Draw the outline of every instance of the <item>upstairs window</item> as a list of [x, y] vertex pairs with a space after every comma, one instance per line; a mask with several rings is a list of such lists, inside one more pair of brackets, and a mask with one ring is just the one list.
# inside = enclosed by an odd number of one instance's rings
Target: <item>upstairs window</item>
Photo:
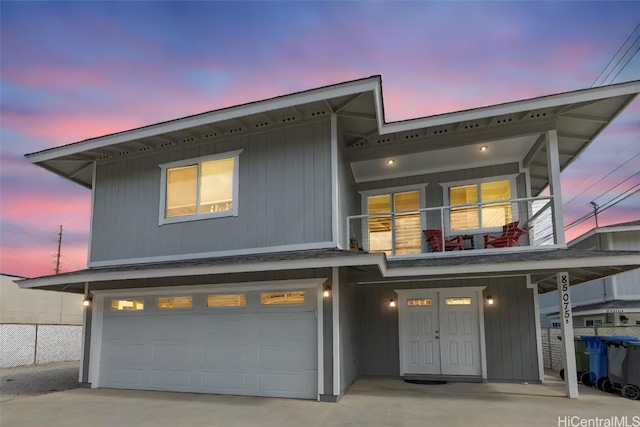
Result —
[[237, 216], [238, 184], [238, 161], [241, 150], [232, 152], [164, 164], [160, 166], [162, 170], [161, 207], [160, 224], [229, 216]]
[[[451, 207], [449, 217], [450, 231], [489, 229], [500, 227], [515, 220], [512, 210], [512, 205], [509, 201], [512, 197], [512, 180], [501, 180], [497, 181], [459, 185], [453, 185], [448, 188], [449, 203]], [[473, 207], [467, 205], [479, 204]]]

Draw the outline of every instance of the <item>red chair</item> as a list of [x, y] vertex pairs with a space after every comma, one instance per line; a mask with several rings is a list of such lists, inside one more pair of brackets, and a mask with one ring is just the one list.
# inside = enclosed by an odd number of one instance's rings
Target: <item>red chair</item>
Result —
[[516, 222], [509, 223], [503, 226], [502, 235], [498, 236], [486, 235], [484, 236], [485, 248], [491, 246], [498, 248], [520, 246], [519, 240], [522, 235], [527, 233], [533, 228], [531, 227], [519, 228], [519, 221], [514, 221]]
[[433, 252], [443, 252], [443, 242], [444, 244], [444, 249], [447, 251], [451, 251], [457, 249], [463, 250], [463, 236], [456, 236], [449, 240], [443, 239], [442, 231], [437, 229], [427, 229], [422, 231], [423, 232], [428, 243], [431, 245]]

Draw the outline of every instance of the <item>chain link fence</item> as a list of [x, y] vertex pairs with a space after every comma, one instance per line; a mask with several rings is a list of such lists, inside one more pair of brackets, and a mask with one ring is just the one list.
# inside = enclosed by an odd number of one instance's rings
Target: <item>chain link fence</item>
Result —
[[[564, 359], [561, 339], [561, 330], [557, 328], [542, 328], [542, 346], [543, 352], [544, 368], [555, 371], [559, 371], [564, 368]], [[616, 335], [633, 336], [640, 339], [640, 326], [620, 326], [618, 327], [606, 326], [604, 327], [584, 327], [574, 328], [574, 336], [584, 335], [595, 336], [607, 336]]]
[[0, 368], [64, 361], [80, 360], [82, 332], [82, 326], [70, 325], [47, 325], [25, 324], [0, 324]]

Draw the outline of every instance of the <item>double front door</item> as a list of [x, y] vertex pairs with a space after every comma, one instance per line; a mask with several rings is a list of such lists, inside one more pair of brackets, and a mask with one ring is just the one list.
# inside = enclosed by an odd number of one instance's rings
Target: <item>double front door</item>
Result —
[[428, 289], [422, 290], [404, 290], [397, 291], [399, 295], [399, 311], [401, 375], [412, 374], [452, 376], [478, 376], [482, 375], [481, 359], [479, 315], [481, 292], [473, 289], [461, 288], [457, 290], [434, 291]]

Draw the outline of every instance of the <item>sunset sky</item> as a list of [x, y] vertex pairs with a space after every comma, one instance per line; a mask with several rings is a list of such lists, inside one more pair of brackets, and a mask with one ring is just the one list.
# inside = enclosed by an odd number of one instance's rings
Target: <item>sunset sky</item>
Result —
[[[63, 224], [62, 272], [85, 268], [90, 216], [90, 191], [27, 162], [24, 154], [110, 133], [228, 106], [378, 74], [382, 74], [386, 120], [395, 121], [590, 87], [640, 22], [640, 1], [576, 2], [186, 2], [1, 2], [0, 109], [0, 205], [1, 273], [33, 277], [52, 273], [58, 226]], [[592, 210], [590, 200], [602, 205], [640, 183], [640, 100], [636, 100], [562, 175], [566, 225]], [[640, 219], [640, 193], [605, 211], [599, 217], [601, 225]], [[640, 79], [640, 52], [620, 72], [614, 71], [605, 82], [614, 83]], [[567, 231], [569, 240], [593, 227], [592, 219]], [[630, 51], [640, 48], [640, 40]]]

